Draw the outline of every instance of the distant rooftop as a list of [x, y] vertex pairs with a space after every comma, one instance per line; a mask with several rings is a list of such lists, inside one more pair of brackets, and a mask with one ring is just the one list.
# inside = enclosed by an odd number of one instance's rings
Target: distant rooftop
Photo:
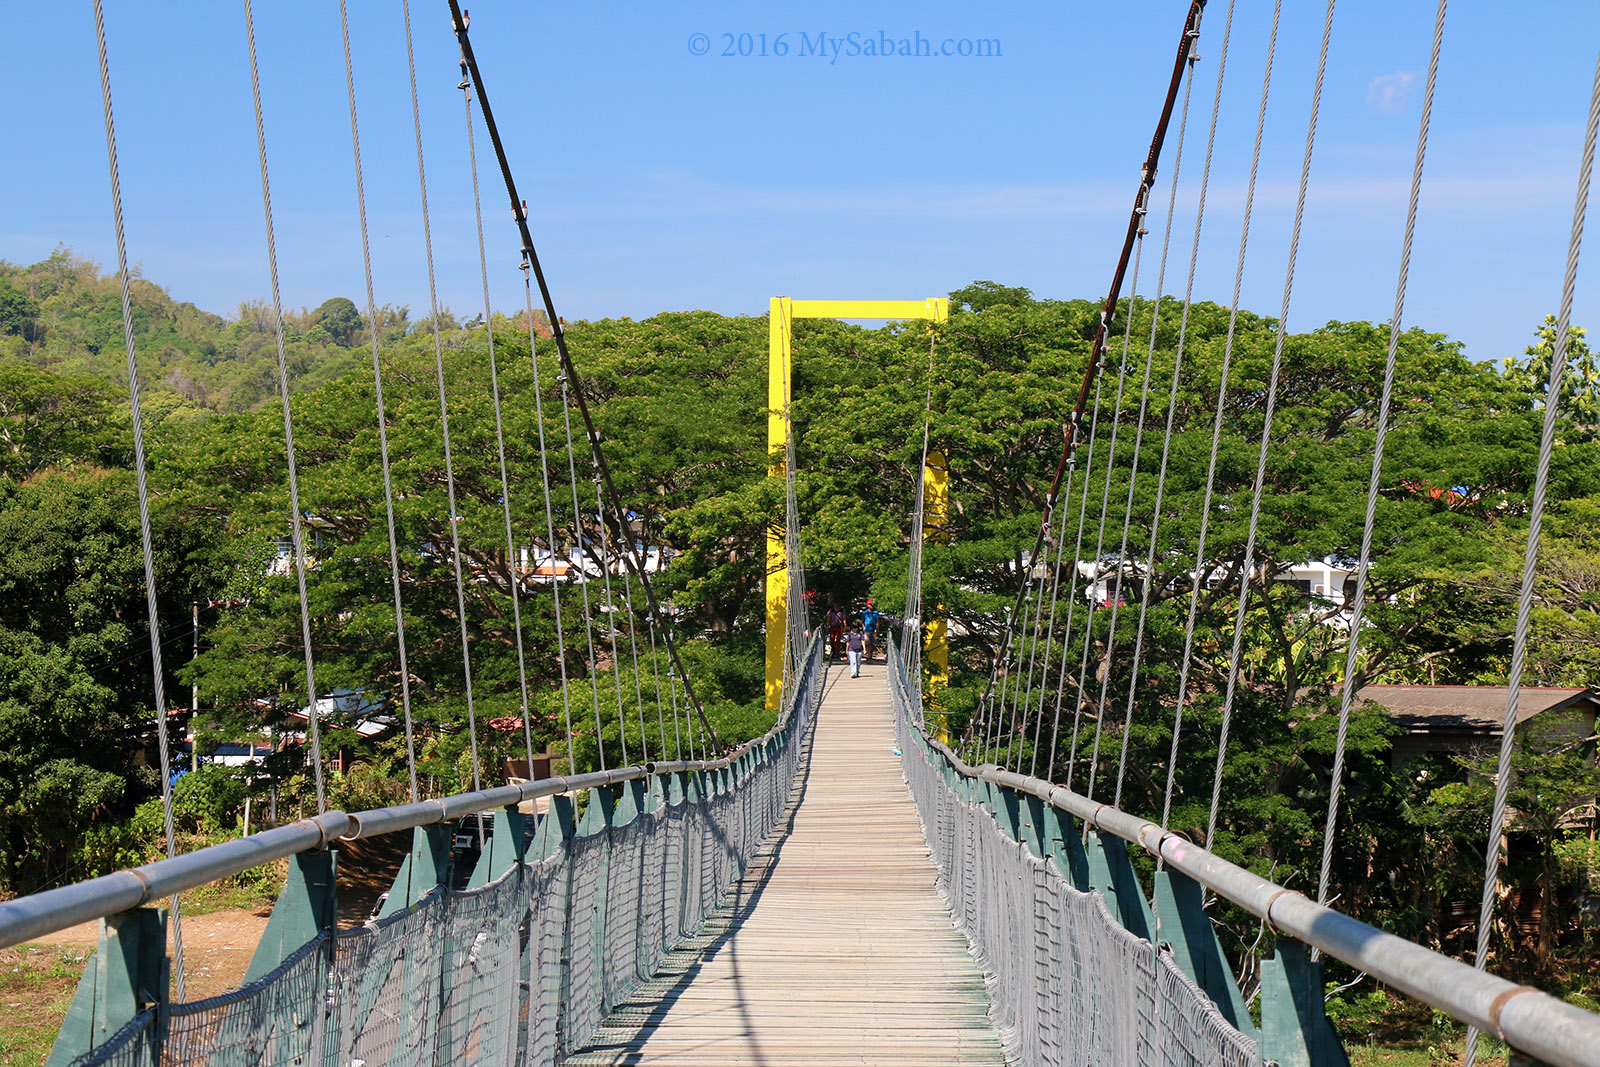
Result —
[[[1388, 708], [1395, 722], [1415, 732], [1498, 733], [1504, 720], [1509, 689], [1505, 686], [1369, 685], [1356, 694], [1362, 700], [1376, 703]], [[1525, 686], [1520, 690], [1517, 718], [1519, 724], [1540, 713], [1565, 706], [1600, 706], [1600, 691], [1582, 688]]]

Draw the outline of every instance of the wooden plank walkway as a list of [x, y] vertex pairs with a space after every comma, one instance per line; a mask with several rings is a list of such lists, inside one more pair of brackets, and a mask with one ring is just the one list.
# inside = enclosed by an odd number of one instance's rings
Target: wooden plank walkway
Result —
[[856, 680], [841, 666], [831, 666], [809, 756], [786, 818], [701, 934], [670, 955], [663, 971], [612, 1014], [591, 1045], [567, 1062], [571, 1065], [682, 1064], [776, 1067], [879, 1063], [901, 1067], [1004, 1064], [1001, 1045], [987, 1018], [988, 998], [982, 978], [934, 885], [935, 873], [902, 774], [896, 748], [884, 665], [868, 664]]

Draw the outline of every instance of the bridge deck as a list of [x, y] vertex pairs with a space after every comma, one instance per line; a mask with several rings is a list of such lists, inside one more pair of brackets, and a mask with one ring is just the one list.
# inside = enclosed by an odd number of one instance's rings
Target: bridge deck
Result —
[[1002, 1065], [1001, 1045], [987, 1018], [988, 998], [982, 979], [934, 886], [934, 872], [897, 758], [884, 666], [871, 663], [857, 680], [832, 667], [813, 737], [809, 770], [803, 770], [789, 814], [731, 892], [729, 902], [697, 938], [672, 953], [663, 971], [615, 1011], [592, 1044], [569, 1064], [827, 1065], [831, 1064]]

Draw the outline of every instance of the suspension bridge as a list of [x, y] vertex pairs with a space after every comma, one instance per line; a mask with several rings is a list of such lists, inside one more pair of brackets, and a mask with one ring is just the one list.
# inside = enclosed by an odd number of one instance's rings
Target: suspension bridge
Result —
[[[1121, 757], [1100, 751], [1100, 723], [1132, 721], [1148, 639], [1149, 582], [1132, 598], [1116, 594], [1096, 647], [1079, 560], [1110, 561], [1118, 583], [1155, 574], [1180, 365], [1164, 403], [1122, 294], [1136, 290], [1152, 202], [1170, 133], [1175, 142], [1156, 294], [1163, 292], [1205, 0], [1189, 4], [1123, 240], [1032, 549], [1020, 551], [1015, 602], [977, 712], [954, 725], [940, 711], [947, 624], [922, 596], [922, 546], [948, 536], [948, 445], [922, 432], [904, 616], [881, 663], [849, 677], [826, 654], [820, 620], [810, 616], [790, 405], [791, 322], [798, 317], [883, 317], [927, 321], [935, 339], [944, 301], [772, 301], [768, 474], [785, 488], [767, 543], [767, 704], [775, 724], [763, 736], [731, 745], [714, 730], [679, 652], [676, 620], [630, 530], [456, 1], [450, 0], [469, 139], [480, 122], [513, 209], [536, 376], [541, 340], [533, 334], [535, 299], [551, 325], [558, 396], [536, 387], [543, 528], [532, 533], [553, 565], [565, 536], [585, 580], [549, 583], [556, 641], [566, 641], [562, 612], [581, 618], [582, 661], [634, 663], [634, 693], [592, 671], [568, 678], [564, 645], [557, 657], [569, 774], [486, 786], [479, 778], [459, 538], [451, 545], [472, 746], [474, 790], [435, 799], [422, 796], [417, 776], [393, 482], [375, 330], [372, 343], [409, 802], [355, 813], [329, 808], [306, 583], [315, 566], [305, 550], [259, 81], [254, 83], [258, 153], [274, 308], [309, 720], [307, 760], [315, 779], [318, 812], [249, 837], [178, 855], [108, 42], [95, 4], [146, 573], [169, 858], [0, 904], [0, 948], [98, 920], [99, 937], [49, 1061], [52, 1064], [1339, 1064], [1349, 1059], [1325, 1011], [1321, 958], [1328, 955], [1506, 1044], [1515, 1063], [1600, 1065], [1600, 1018], [1485, 969], [1499, 839], [1600, 99], [1590, 109], [1545, 411], [1475, 961], [1458, 961], [1344, 914], [1328, 899], [1329, 856], [1338, 833], [1345, 734], [1355, 696], [1346, 681], [1315, 900], [1212, 852], [1262, 497], [1250, 510], [1216, 773], [1204, 840], [1193, 841], [1170, 826], [1189, 667], [1228, 387], [1230, 320], [1176, 695], [1164, 802], [1155, 819], [1121, 809], [1129, 730], [1121, 730]], [[271, 861], [287, 861], [288, 879], [239, 988], [201, 1000], [184, 995], [182, 893]], [[1439, 2], [1391, 326], [1365, 526], [1351, 598], [1346, 679], [1356, 677], [1373, 525], [1446, 4]], [[340, 908], [340, 849], [389, 834], [409, 843], [382, 907], [365, 920]], [[1248, 1000], [1208, 910], [1221, 902], [1255, 918], [1274, 939]], [[1286, 322], [1335, 4], [1327, 4], [1279, 323]], [[346, 26], [345, 72], [371, 316], [376, 317], [354, 84]], [[521, 684], [521, 725], [530, 769], [535, 759], [517, 582], [510, 585]], [[497, 379], [493, 397], [507, 559], [517, 556]], [[481, 815], [488, 829], [469, 871], [452, 859], [452, 826]], [[1284, 329], [1272, 361], [1255, 485], [1268, 464]], [[578, 774], [573, 735], [592, 706], [599, 769]], [[451, 514], [456, 510], [435, 298], [441, 429]], [[1252, 165], [1231, 310], [1237, 312], [1257, 172]], [[1132, 523], [1136, 480], [1155, 478], [1146, 529]], [[411, 74], [423, 229], [428, 227], [421, 121]], [[1194, 284], [1192, 255], [1176, 341], [1180, 364]], [[1124, 697], [1091, 659], [1126, 663]], [[1132, 446], [1124, 499], [1113, 497], [1116, 458]], [[1198, 245], [1213, 138], [1207, 137], [1194, 242]], [[653, 746], [642, 679], [649, 664], [656, 703]], [[1234, 5], [1220, 31], [1219, 103]], [[594, 623], [620, 603], [639, 626]], [[1271, 81], [1277, 9], [1260, 97], [1262, 117]], [[552, 500], [567, 500], [573, 529], [559, 531]], [[486, 320], [489, 246], [479, 209]], [[566, 450], [544, 440], [546, 403]], [[1094, 731], [1092, 755], [1077, 767], [1080, 734]], [[243, 4], [255, 82], [252, 11]]]

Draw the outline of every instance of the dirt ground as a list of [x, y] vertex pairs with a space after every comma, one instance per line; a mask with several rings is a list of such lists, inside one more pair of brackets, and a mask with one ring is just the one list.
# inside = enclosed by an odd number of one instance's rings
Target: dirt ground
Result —
[[[35, 1067], [43, 1061], [64, 1018], [88, 957], [97, 949], [99, 922], [89, 922], [54, 933], [43, 939], [0, 951], [0, 1067]], [[195, 908], [185, 899], [183, 921], [185, 1000], [198, 1001], [239, 987], [271, 913], [271, 906], [222, 908], [211, 911]], [[391, 886], [410, 841], [406, 835], [399, 834], [370, 841], [341, 842], [338, 863], [340, 928], [359, 926], [368, 917], [381, 894]]]
[[[246, 970], [270, 915], [270, 910], [235, 909], [182, 919], [185, 957], [185, 1000], [198, 1000], [237, 987]], [[75, 926], [51, 935], [45, 941], [26, 944], [5, 952], [18, 953], [34, 948], [46, 951], [70, 949], [85, 957], [96, 948], [98, 937], [98, 921]]]

